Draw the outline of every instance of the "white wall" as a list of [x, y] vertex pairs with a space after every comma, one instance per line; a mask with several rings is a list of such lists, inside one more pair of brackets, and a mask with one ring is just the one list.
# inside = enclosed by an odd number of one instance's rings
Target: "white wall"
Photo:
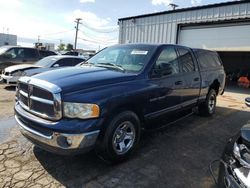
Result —
[[0, 46], [2, 46], [6, 44], [4, 43], [8, 43], [8, 45], [17, 45], [17, 36], [15, 35], [6, 34], [0, 33]]
[[187, 27], [180, 30], [178, 43], [182, 45], [197, 48], [209, 49], [213, 50], [222, 51], [250, 51], [250, 23], [240, 23], [236, 24], [230, 24], [212, 25], [208, 27], [196, 26], [198, 27]]

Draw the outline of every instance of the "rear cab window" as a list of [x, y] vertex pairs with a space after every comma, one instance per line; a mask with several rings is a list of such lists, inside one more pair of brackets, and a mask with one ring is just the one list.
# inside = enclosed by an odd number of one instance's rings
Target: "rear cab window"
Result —
[[183, 47], [179, 47], [177, 48], [178, 54], [178, 59], [180, 67], [181, 72], [186, 73], [190, 72], [194, 72], [196, 69], [193, 58], [191, 51], [188, 49]]

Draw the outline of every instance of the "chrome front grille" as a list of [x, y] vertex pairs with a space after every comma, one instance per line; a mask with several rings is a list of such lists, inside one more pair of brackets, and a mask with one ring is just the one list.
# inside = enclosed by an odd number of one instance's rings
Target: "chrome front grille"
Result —
[[25, 77], [21, 77], [19, 80], [17, 90], [17, 95], [18, 101], [22, 107], [22, 108], [31, 113], [46, 119], [55, 120], [59, 120], [62, 116], [61, 101], [61, 97], [60, 95], [61, 89], [57, 86], [51, 83], [41, 80], [35, 78]]

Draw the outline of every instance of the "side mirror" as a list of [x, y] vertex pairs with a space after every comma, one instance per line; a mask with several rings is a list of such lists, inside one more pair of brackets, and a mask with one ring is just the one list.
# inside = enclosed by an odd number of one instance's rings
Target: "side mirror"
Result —
[[173, 73], [173, 69], [171, 64], [167, 62], [161, 61], [159, 62], [157, 62], [157, 64], [153, 70], [152, 75], [153, 79], [154, 78], [165, 76], [170, 75]]
[[59, 64], [54, 64], [53, 67], [55, 68], [59, 67]]
[[245, 103], [249, 108], [250, 106], [250, 97], [249, 97], [245, 99]]

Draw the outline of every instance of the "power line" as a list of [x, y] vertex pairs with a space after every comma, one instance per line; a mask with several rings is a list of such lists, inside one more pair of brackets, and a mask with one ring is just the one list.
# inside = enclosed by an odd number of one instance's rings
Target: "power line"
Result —
[[[102, 39], [91, 34], [83, 31], [84, 30], [79, 29], [79, 32], [80, 30], [82, 34], [92, 39], [98, 41], [102, 41], [103, 42], [107, 41], [106, 42], [115, 40], [118, 38], [116, 37], [111, 38], [107, 39], [106, 38], [105, 41]], [[94, 36], [94, 39], [93, 38]]]
[[84, 41], [85, 41], [96, 44], [103, 44], [104, 45], [113, 44], [116, 42], [112, 42], [98, 41], [90, 39], [82, 38], [78, 38], [80, 39]]
[[118, 32], [118, 27], [114, 27], [111, 29], [106, 27], [105, 29], [105, 27], [101, 28], [96, 28], [89, 25], [85, 22], [83, 22], [82, 25], [93, 31], [101, 33], [113, 33]]
[[69, 30], [68, 30], [57, 32], [44, 34], [42, 36], [55, 35], [68, 32], [75, 30], [73, 29]]

